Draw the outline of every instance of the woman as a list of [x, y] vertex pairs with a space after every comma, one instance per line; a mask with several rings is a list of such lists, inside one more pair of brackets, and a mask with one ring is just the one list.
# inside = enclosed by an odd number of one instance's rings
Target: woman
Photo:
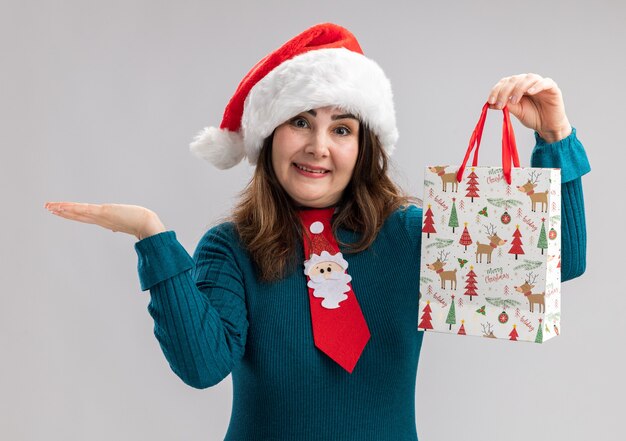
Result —
[[[365, 57], [352, 33], [334, 24], [320, 24], [305, 31], [256, 64], [243, 80], [226, 108], [220, 129], [206, 128], [192, 144], [192, 150], [221, 168], [232, 167], [245, 157], [257, 167], [229, 222], [214, 227], [203, 236], [192, 259], [155, 213], [143, 207], [109, 204], [46, 203], [47, 209], [62, 217], [136, 235], [142, 291], [150, 289], [149, 311], [155, 322], [154, 332], [175, 374], [195, 388], [212, 387], [232, 372], [234, 399], [227, 440], [342, 440], [371, 439], [416, 440], [415, 415], [415, 380], [423, 333], [417, 330], [419, 273], [422, 214], [387, 176], [387, 159], [398, 140], [390, 84], [378, 65]], [[585, 153], [567, 119], [560, 91], [552, 80], [531, 73], [502, 78], [487, 95], [492, 109], [507, 108], [526, 126], [536, 131], [537, 140], [531, 165], [563, 168], [562, 280], [583, 274], [585, 261], [584, 211], [580, 176], [590, 170]]]

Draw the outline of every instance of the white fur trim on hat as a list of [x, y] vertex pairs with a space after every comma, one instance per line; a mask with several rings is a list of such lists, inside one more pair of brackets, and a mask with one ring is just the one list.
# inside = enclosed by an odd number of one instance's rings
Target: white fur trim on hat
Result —
[[378, 137], [385, 151], [390, 155], [393, 151], [398, 138], [391, 86], [389, 80], [377, 63], [361, 54], [342, 48], [330, 48], [310, 51], [283, 62], [253, 86], [245, 100], [241, 126], [246, 156], [251, 164], [256, 164], [264, 139], [270, 135], [276, 127], [301, 112], [320, 107], [335, 106], [360, 118]]
[[245, 157], [243, 138], [239, 132], [232, 132], [227, 130], [214, 127], [207, 127], [198, 133], [190, 145], [190, 149], [193, 154], [198, 157], [207, 160], [220, 169], [227, 169], [232, 167], [239, 163]]

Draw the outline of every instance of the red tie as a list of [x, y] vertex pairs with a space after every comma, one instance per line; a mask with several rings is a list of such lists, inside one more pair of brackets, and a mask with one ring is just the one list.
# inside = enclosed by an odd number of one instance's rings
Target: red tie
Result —
[[351, 279], [346, 270], [348, 265], [341, 253], [332, 232], [331, 221], [335, 207], [320, 209], [306, 209], [298, 211], [303, 225], [303, 238], [305, 261], [305, 272], [307, 276], [312, 324], [315, 346], [325, 353], [351, 374], [370, 336], [370, 332], [350, 283]]

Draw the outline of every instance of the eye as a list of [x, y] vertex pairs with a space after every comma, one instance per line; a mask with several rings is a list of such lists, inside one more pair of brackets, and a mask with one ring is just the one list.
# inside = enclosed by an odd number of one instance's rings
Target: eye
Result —
[[305, 128], [309, 126], [308, 122], [305, 118], [301, 117], [298, 116], [290, 120], [290, 123], [294, 126], [300, 128]]
[[320, 272], [321, 273], [323, 274], [325, 271], [324, 269], [321, 269]]
[[328, 266], [327, 271], [330, 272], [332, 271], [330, 266], [329, 268]]
[[344, 126], [340, 126], [335, 129], [335, 132], [341, 136], [346, 136], [350, 134], [351, 133], [350, 129]]

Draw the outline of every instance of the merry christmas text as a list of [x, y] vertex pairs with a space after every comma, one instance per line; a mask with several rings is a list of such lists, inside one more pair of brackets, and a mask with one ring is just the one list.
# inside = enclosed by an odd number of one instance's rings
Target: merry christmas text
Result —
[[546, 297], [550, 297], [552, 296], [560, 293], [560, 289], [559, 287], [549, 286], [546, 288], [545, 295]]
[[490, 184], [497, 183], [503, 180], [504, 179], [504, 175], [499, 175], [497, 176], [488, 176], [487, 179], [487, 183]]
[[487, 275], [486, 275], [484, 279], [486, 283], [495, 282], [505, 279], [509, 279], [510, 277], [508, 273], [504, 273], [502, 267], [497, 267], [499, 268], [490, 268], [486, 270]]

